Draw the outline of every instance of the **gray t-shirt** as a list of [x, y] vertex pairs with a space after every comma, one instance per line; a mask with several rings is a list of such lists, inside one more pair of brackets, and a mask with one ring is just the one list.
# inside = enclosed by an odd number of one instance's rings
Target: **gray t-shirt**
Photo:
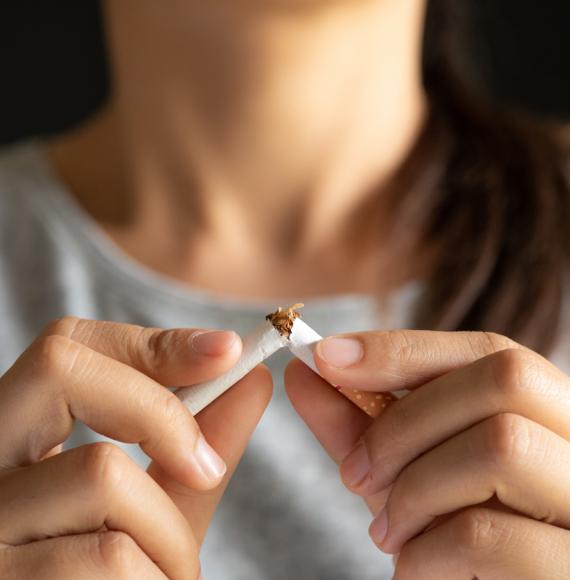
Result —
[[[248, 303], [215, 296], [191, 288], [144, 268], [120, 251], [75, 202], [51, 170], [39, 141], [29, 141], [4, 150], [0, 155], [0, 370], [4, 372], [50, 320], [65, 315], [127, 322], [158, 327], [198, 327], [229, 328], [245, 334], [263, 320], [264, 314], [275, 309], [276, 303]], [[377, 550], [366, 534], [371, 517], [361, 500], [344, 489], [334, 465], [293, 410], [282, 387], [283, 368], [290, 356], [282, 351], [269, 360], [275, 383], [275, 394], [216, 513], [201, 555], [206, 580], [318, 580], [378, 580], [392, 578], [392, 559]], [[311, 300], [296, 295], [288, 301], [305, 301], [304, 318], [323, 335], [342, 331], [381, 327], [374, 298], [365, 296], [349, 296]], [[78, 425], [70, 441], [74, 445], [102, 439], [82, 425]], [[147, 459], [137, 446], [123, 446], [143, 466]], [[406, 298], [412, 299], [413, 289], [400, 295], [395, 310], [406, 312]]]
[[[247, 303], [211, 295], [152, 272], [123, 254], [81, 209], [51, 171], [39, 141], [31, 141], [8, 148], [0, 154], [0, 372], [4, 372], [50, 320], [65, 315], [119, 321], [159, 327], [198, 327], [231, 328], [245, 335], [277, 304]], [[283, 367], [290, 356], [281, 351], [269, 361], [275, 381], [275, 394], [216, 513], [202, 552], [205, 580], [380, 580], [392, 578], [392, 559], [376, 549], [366, 534], [371, 517], [361, 500], [345, 490], [339, 480], [337, 469], [292, 409], [282, 387]], [[418, 289], [410, 285], [393, 300], [390, 322], [381, 319], [372, 296], [349, 296], [311, 300], [296, 295], [282, 302], [305, 302], [304, 318], [323, 335], [350, 330], [405, 326]], [[74, 445], [102, 439], [80, 424], [70, 440]], [[124, 446], [131, 456], [144, 466], [148, 460], [136, 446]]]

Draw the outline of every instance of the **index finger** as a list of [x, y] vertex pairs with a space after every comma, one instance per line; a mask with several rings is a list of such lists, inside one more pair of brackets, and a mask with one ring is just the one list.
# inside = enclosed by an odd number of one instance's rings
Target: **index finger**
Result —
[[123, 323], [82, 319], [74, 317], [64, 317], [49, 324], [39, 338], [55, 335], [63, 336], [136, 369], [163, 385], [170, 386], [182, 386], [203, 382], [222, 374], [231, 368], [237, 361], [241, 353], [241, 338], [233, 331], [213, 331], [197, 328], [184, 328], [166, 329], [146, 327]]
[[175, 395], [141, 372], [70, 339], [59, 335], [50, 335], [35, 342], [0, 380], [0, 465], [10, 467], [26, 465], [41, 460], [47, 451], [65, 440], [70, 434], [75, 417], [105, 436], [128, 443], [139, 443], [145, 452], [159, 463], [179, 482], [197, 489], [209, 489], [217, 485], [223, 474], [223, 462], [204, 439], [194, 418]]
[[376, 331], [346, 334], [324, 338], [315, 349], [315, 361], [320, 373], [328, 382], [355, 389], [374, 391], [389, 391], [401, 389], [414, 389], [436, 378], [500, 350], [525, 348], [506, 337], [492, 333], [482, 332], [450, 332], [397, 330], [393, 331]]
[[186, 485], [209, 488], [220, 478], [215, 471], [222, 463], [200, 434], [196, 423], [180, 401], [162, 385], [200, 382], [226, 371], [239, 357], [241, 342], [235, 333], [206, 332], [200, 329], [182, 329], [166, 330], [114, 323], [65, 318], [52, 323], [6, 374], [1, 380], [0, 461], [5, 465], [21, 465], [37, 461], [50, 449], [69, 435], [75, 416], [102, 434], [127, 442], [137, 442], [174, 477]]

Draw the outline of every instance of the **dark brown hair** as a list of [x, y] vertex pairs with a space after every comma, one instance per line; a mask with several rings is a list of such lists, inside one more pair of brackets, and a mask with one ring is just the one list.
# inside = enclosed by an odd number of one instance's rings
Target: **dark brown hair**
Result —
[[[564, 281], [570, 246], [570, 193], [565, 152], [555, 127], [517, 111], [508, 110], [496, 104], [464, 77], [467, 66], [459, 45], [462, 17], [468, 3], [455, 0], [430, 0], [426, 30], [425, 83], [431, 109], [427, 124], [411, 156], [399, 175], [405, 183], [396, 199], [393, 239], [410, 247], [436, 247], [435, 259], [428, 275], [417, 315], [418, 327], [448, 330], [482, 330], [502, 333], [540, 352], [548, 353], [556, 339], [561, 320]], [[434, 167], [433, 171], [426, 173], [426, 166]]]

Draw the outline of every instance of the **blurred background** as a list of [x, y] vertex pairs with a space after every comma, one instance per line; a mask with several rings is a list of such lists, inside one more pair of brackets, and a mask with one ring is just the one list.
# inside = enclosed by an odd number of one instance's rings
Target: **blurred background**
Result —
[[[5, 3], [0, 10], [0, 145], [34, 134], [43, 134], [61, 130], [75, 123], [95, 108], [106, 95], [108, 81], [98, 4], [97, 0], [59, 0], [55, 2], [39, 2], [31, 0]], [[456, 0], [472, 2], [473, 7], [468, 46], [469, 55], [474, 64], [477, 78], [499, 101], [529, 110], [542, 116], [570, 121], [570, 0]]]

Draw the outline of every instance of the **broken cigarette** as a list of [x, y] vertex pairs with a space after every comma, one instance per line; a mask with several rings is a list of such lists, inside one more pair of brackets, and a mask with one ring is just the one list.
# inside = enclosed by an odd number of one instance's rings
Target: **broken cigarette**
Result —
[[[210, 381], [196, 385], [178, 389], [176, 393], [194, 416], [220, 396], [262, 362], [283, 347], [288, 347], [291, 352], [319, 375], [313, 356], [316, 345], [322, 338], [319, 334], [302, 320], [298, 311], [304, 304], [296, 304], [286, 309], [281, 308], [267, 316], [265, 321], [244, 339], [242, 355], [234, 367], [224, 374]], [[346, 388], [335, 385], [332, 386], [371, 417], [378, 417], [386, 407], [398, 399], [392, 393], [377, 393]]]

